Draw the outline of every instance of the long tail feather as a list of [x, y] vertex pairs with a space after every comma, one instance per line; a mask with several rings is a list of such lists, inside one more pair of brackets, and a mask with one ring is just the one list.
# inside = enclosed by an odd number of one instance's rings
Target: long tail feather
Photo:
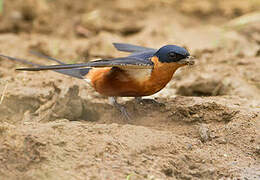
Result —
[[42, 54], [38, 52], [32, 51], [30, 51], [30, 53], [36, 56], [43, 58], [48, 59], [52, 61], [56, 62], [60, 64], [67, 64], [55, 58]]
[[[58, 73], [59, 73], [73, 77], [81, 79], [84, 79], [84, 75], [85, 75], [89, 72], [90, 68], [80, 68], [78, 69], [64, 69], [52, 70], [54, 71]], [[37, 63], [33, 63], [29, 61], [24, 59], [16, 58], [0, 54], [0, 57], [3, 57], [13, 61], [19, 62], [25, 64], [31, 65], [35, 67], [41, 67], [42, 65]], [[48, 59], [60, 63], [58, 64], [66, 64], [56, 59], [48, 57], [39, 53], [32, 53], [38, 56], [40, 56]]]

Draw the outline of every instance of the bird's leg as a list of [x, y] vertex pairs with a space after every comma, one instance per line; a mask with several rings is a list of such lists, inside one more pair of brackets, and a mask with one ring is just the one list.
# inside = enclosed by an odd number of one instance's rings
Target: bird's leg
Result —
[[120, 111], [120, 112], [127, 120], [131, 120], [130, 116], [125, 107], [117, 102], [117, 101], [116, 97], [109, 97], [108, 99], [110, 104], [112, 104], [116, 109]]
[[143, 97], [135, 97], [135, 101], [140, 104], [141, 104], [143, 99], [141, 98]]

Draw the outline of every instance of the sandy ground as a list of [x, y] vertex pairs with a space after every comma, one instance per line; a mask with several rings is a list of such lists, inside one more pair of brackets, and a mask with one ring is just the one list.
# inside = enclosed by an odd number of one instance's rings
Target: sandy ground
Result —
[[165, 89], [153, 96], [160, 104], [139, 104], [130, 98], [123, 98], [119, 101], [125, 105], [134, 117], [132, 121], [125, 121], [115, 109], [107, 103], [107, 99], [97, 94], [83, 81], [52, 72], [16, 72], [14, 68], [24, 65], [0, 58], [0, 179], [71, 179], [103, 179], [110, 180], [115, 179], [140, 180], [179, 179], [260, 179], [260, 34], [260, 3], [256, 0], [246, 0], [242, 1], [192, 0], [174, 1], [162, 0], [131, 1], [117, 0], [112, 1], [92, 0], [88, 1], [80, 0], [71, 1], [67, 0], [7, 0], [4, 5], [3, 11], [0, 16], [0, 53], [21, 58], [26, 58], [38, 63], [51, 64], [48, 60], [40, 59], [30, 54], [31, 49], [61, 59], [68, 63], [82, 62], [101, 57], [112, 57], [124, 55], [113, 48], [111, 42], [122, 42], [158, 48], [166, 44], [175, 44], [186, 47], [196, 58], [196, 66], [180, 69]]

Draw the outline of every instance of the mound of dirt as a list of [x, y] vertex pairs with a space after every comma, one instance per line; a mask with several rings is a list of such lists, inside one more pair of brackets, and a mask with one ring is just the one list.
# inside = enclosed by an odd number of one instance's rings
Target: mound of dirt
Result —
[[[129, 109], [134, 105], [139, 116], [131, 122], [115, 120], [120, 114], [110, 114], [110, 117], [97, 110], [96, 112], [101, 118], [96, 124], [86, 120], [77, 121], [69, 121], [59, 117], [54, 120], [44, 123], [35, 121], [37, 119], [25, 120], [15, 126], [6, 122], [1, 125], [1, 147], [0, 151], [1, 169], [7, 167], [13, 171], [1, 171], [2, 177], [11, 177], [15, 174], [23, 179], [33, 178], [54, 179], [59, 173], [62, 178], [65, 172], [67, 178], [80, 178], [85, 176], [97, 179], [109, 178], [116, 179], [122, 179], [131, 174], [139, 178], [164, 177], [170, 177], [195, 179], [216, 177], [220, 178], [241, 176], [241, 170], [247, 167], [256, 168], [258, 140], [256, 123], [258, 118], [255, 111], [248, 112], [245, 100], [233, 98], [193, 98], [180, 97], [170, 100], [158, 99], [165, 102], [165, 106], [159, 106], [155, 104], [141, 105], [130, 101], [126, 105]], [[78, 111], [69, 111], [75, 115]], [[71, 99], [76, 94], [69, 94]], [[86, 117], [92, 114], [86, 112]], [[55, 114], [55, 108], [51, 108]], [[64, 171], [69, 168], [68, 172]], [[120, 124], [115, 123], [120, 121]]]

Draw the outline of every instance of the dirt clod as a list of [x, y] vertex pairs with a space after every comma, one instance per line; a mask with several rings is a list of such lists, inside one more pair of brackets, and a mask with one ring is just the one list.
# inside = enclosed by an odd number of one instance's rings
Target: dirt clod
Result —
[[210, 138], [210, 131], [206, 124], [202, 124], [199, 126], [199, 130], [198, 130], [200, 137], [201, 141], [204, 142], [208, 141]]

